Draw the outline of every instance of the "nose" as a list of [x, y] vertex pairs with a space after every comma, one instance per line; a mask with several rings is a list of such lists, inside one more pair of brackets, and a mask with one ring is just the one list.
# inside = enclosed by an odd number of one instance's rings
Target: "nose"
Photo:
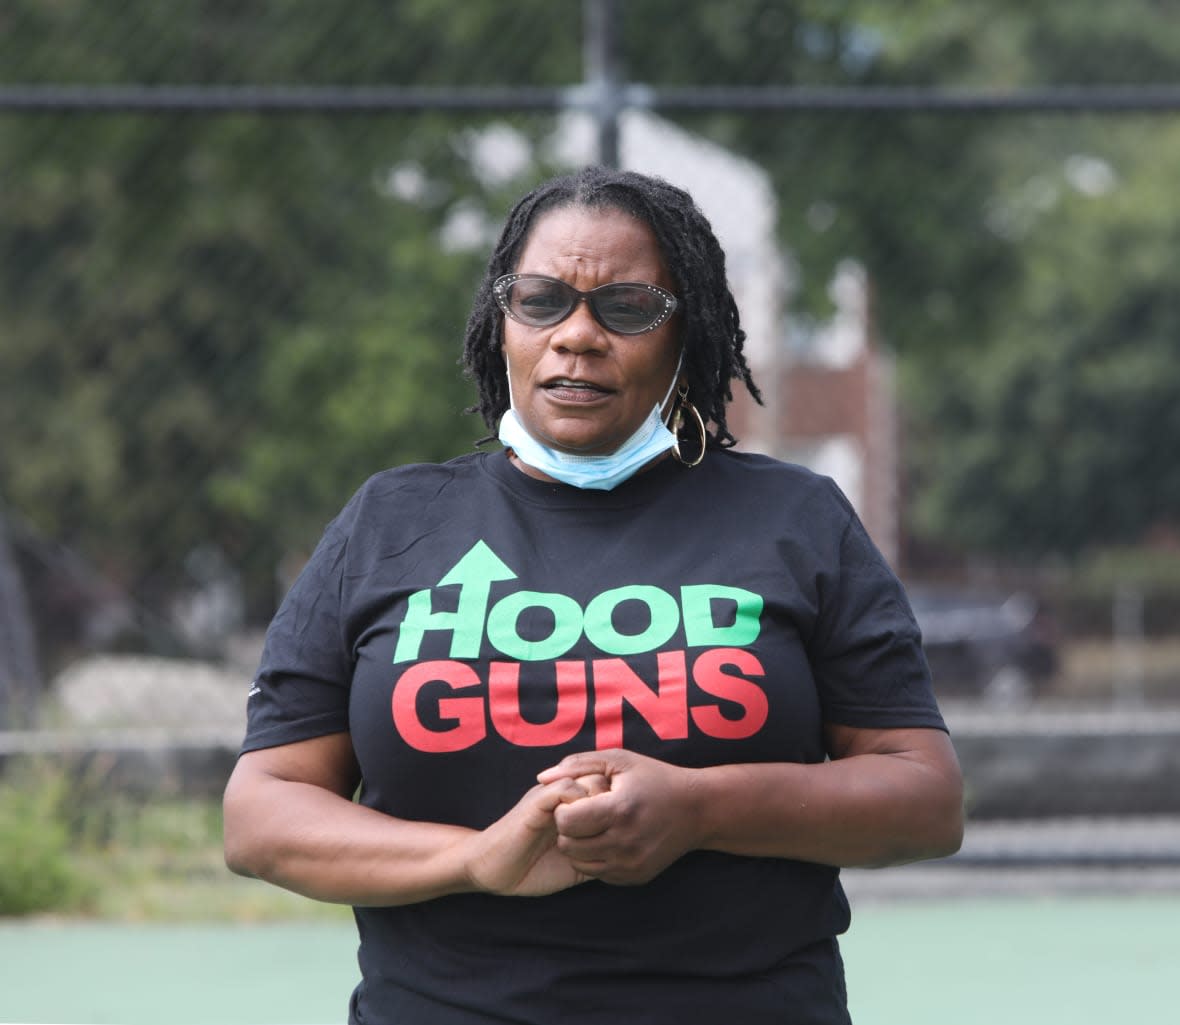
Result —
[[573, 352], [591, 352], [605, 349], [609, 344], [608, 333], [593, 315], [588, 302], [581, 297], [567, 317], [553, 327], [550, 337], [550, 346], [561, 350]]

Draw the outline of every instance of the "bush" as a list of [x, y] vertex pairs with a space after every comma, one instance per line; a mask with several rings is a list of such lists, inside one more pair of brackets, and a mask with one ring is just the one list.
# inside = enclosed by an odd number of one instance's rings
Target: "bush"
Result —
[[66, 791], [66, 779], [39, 773], [21, 773], [18, 777], [0, 782], [0, 916], [26, 915], [34, 912], [72, 910], [85, 901], [88, 888], [70, 856], [70, 835], [63, 814], [63, 797]]

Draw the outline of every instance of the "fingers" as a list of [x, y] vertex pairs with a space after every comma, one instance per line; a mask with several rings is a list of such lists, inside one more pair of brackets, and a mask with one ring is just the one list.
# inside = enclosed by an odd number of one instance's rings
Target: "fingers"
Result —
[[586, 799], [565, 803], [555, 811], [554, 818], [558, 834], [563, 837], [573, 839], [583, 839], [599, 836], [607, 830], [615, 820], [616, 812], [610, 800]]
[[[597, 809], [587, 816], [586, 799], [610, 793], [610, 781], [603, 775], [593, 774], [575, 778], [559, 777], [548, 783], [540, 783], [527, 792], [519, 805], [527, 812], [529, 820], [535, 829], [554, 829], [558, 832], [565, 832], [566, 827], [561, 824], [567, 821], [577, 836], [593, 836], [608, 827], [607, 809]], [[576, 804], [584, 805], [582, 812], [567, 820], [567, 810]]]
[[578, 776], [575, 781], [585, 792], [585, 796], [591, 797], [606, 793], [611, 790], [611, 781], [606, 775], [595, 773]]
[[562, 761], [538, 774], [538, 780], [544, 784], [563, 777], [577, 778], [588, 776], [601, 776], [609, 780], [610, 776], [624, 767], [629, 756], [627, 752], [620, 750], [610, 750], [577, 753], [566, 757]]
[[630, 885], [650, 881], [664, 866], [651, 860], [645, 844], [628, 842], [606, 830], [598, 835], [580, 838], [561, 832], [557, 839], [557, 848], [579, 874], [615, 885]]
[[549, 784], [538, 784], [525, 793], [512, 809], [484, 829], [471, 834], [463, 840], [461, 854], [463, 870], [470, 885], [474, 890], [509, 895], [531, 896], [552, 893], [584, 881], [587, 877], [576, 870], [571, 861], [558, 851], [555, 811], [586, 798], [586, 788], [572, 778], [561, 778]]
[[632, 885], [649, 881], [694, 845], [691, 803], [685, 801], [687, 771], [622, 749], [574, 754], [537, 775], [544, 793], [557, 795], [550, 820], [555, 830], [555, 848], [579, 874], [617, 885]]
[[548, 783], [539, 784], [531, 789], [525, 796], [524, 801], [532, 803], [535, 809], [551, 815], [559, 806], [578, 801], [591, 795], [591, 790], [579, 780], [566, 777], [560, 777]]

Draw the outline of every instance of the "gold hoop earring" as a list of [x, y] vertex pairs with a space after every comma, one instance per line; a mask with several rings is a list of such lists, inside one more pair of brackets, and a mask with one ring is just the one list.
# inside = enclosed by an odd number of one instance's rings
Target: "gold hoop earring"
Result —
[[[704, 422], [699, 412], [694, 405], [687, 400], [688, 387], [683, 384], [678, 391], [678, 401], [672, 431], [676, 439], [676, 443], [672, 450], [673, 455], [676, 460], [687, 467], [695, 467], [701, 463], [705, 455], [707, 438]], [[680, 451], [679, 432], [683, 422], [683, 415], [686, 408], [695, 419], [700, 438], [700, 448], [697, 457], [690, 461], [685, 459]]]

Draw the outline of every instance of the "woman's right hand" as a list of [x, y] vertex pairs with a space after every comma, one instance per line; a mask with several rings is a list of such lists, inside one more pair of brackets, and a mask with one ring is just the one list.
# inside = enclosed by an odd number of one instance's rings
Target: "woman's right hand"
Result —
[[586, 881], [589, 877], [575, 870], [567, 857], [556, 849], [557, 832], [554, 814], [557, 807], [591, 795], [597, 789], [592, 782], [566, 778], [547, 784], [533, 787], [502, 817], [483, 830], [465, 839], [465, 870], [474, 890], [508, 896], [541, 896], [560, 891]]

